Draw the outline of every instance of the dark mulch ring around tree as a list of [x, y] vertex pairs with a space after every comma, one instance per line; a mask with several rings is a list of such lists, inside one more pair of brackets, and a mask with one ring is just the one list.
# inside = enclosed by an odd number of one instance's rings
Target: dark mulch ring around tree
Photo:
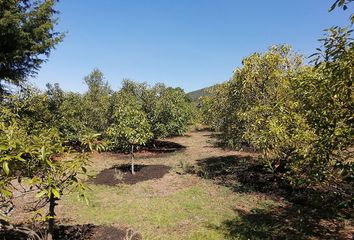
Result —
[[113, 166], [112, 168], [106, 169], [102, 171], [94, 178], [89, 181], [95, 184], [102, 185], [114, 186], [118, 184], [127, 184], [131, 185], [143, 181], [161, 178], [170, 171], [170, 167], [163, 165], [135, 165], [135, 174], [131, 173], [131, 164], [125, 164], [121, 165]]
[[146, 145], [141, 147], [141, 150], [149, 151], [159, 153], [169, 153], [173, 152], [180, 151], [186, 148], [186, 147], [180, 144], [174, 142], [162, 140], [151, 140], [153, 141], [149, 141]]
[[[134, 149], [134, 154], [136, 159], [143, 158], [151, 158], [164, 157], [167, 155], [172, 154], [176, 152], [185, 151], [186, 147], [180, 144], [174, 142], [159, 140], [152, 140], [143, 146], [140, 146], [136, 149]], [[120, 159], [127, 159], [131, 157], [130, 151], [126, 150], [128, 151], [114, 151], [102, 153], [107, 155], [116, 157]]]
[[[138, 240], [142, 239], [141, 235], [129, 229], [113, 227], [111, 226], [99, 226], [91, 224], [87, 224], [83, 225], [75, 225], [69, 226], [61, 225], [56, 228], [54, 232], [54, 240], [116, 240], [122, 240], [127, 239]], [[25, 240], [30, 239], [28, 235], [12, 230], [13, 231], [0, 231], [0, 240]], [[44, 232], [43, 230], [41, 231], [39, 230], [35, 232], [41, 237], [43, 236]]]

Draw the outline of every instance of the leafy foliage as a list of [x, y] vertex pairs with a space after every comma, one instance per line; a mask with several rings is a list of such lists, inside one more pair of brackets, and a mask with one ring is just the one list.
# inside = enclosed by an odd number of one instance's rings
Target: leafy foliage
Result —
[[161, 84], [155, 86], [152, 90], [155, 96], [155, 100], [150, 102], [151, 106], [150, 107], [151, 111], [148, 112], [149, 119], [154, 133], [155, 137], [167, 137], [172, 136], [181, 135], [186, 131], [189, 124], [193, 117], [193, 106], [191, 102], [186, 95], [182, 89], [178, 88], [171, 88]]
[[51, 50], [62, 40], [64, 35], [54, 31], [54, 27], [57, 21], [55, 17], [56, 13], [54, 7], [56, 0], [40, 0], [36, 1], [22, 0], [0, 0], [0, 30], [1, 34], [0, 43], [0, 94], [5, 93], [5, 86], [2, 82], [19, 85], [29, 76], [34, 75], [49, 55]]
[[109, 86], [107, 82], [104, 81], [104, 76], [102, 72], [98, 69], [94, 69], [89, 75], [84, 78], [84, 81], [88, 87], [88, 91], [84, 94], [83, 98], [84, 105], [80, 106], [84, 108], [84, 113], [82, 116], [87, 125], [87, 127], [95, 132], [103, 132], [108, 125], [110, 101], [110, 96], [112, 91]]
[[112, 123], [106, 130], [107, 139], [111, 142], [112, 148], [117, 149], [128, 149], [132, 145], [144, 145], [152, 136], [152, 134], [148, 120], [145, 112], [143, 111], [139, 101], [136, 97], [129, 92], [121, 91], [114, 95], [115, 101], [114, 99], [115, 104], [113, 107], [113, 116], [111, 121]]
[[[342, 8], [343, 10], [347, 10], [348, 8], [348, 4], [354, 1], [352, 0], [336, 0], [332, 5], [330, 9], [329, 8], [329, 12], [333, 11], [336, 8]], [[354, 21], [354, 14], [351, 14], [351, 22], [353, 25]]]
[[324, 183], [329, 180], [337, 178], [344, 171], [348, 174], [348, 165], [349, 149], [353, 141], [353, 114], [354, 110], [353, 83], [353, 42], [349, 37], [351, 32], [346, 29], [336, 28], [330, 30], [329, 36], [323, 40], [323, 50], [315, 55], [316, 67], [305, 66], [300, 55], [292, 52], [288, 46], [275, 46], [270, 48], [268, 52], [262, 54], [258, 53], [253, 54], [243, 60], [243, 66], [235, 71], [233, 78], [228, 82], [215, 88], [210, 96], [202, 98], [201, 107], [204, 113], [206, 122], [222, 132], [221, 138], [229, 146], [235, 148], [251, 147], [262, 153], [262, 157], [270, 168], [279, 171], [285, 171], [293, 184], [307, 184]]
[[173, 136], [182, 134], [186, 131], [194, 116], [195, 107], [194, 106], [183, 90], [179, 88], [175, 88], [167, 87], [163, 84], [157, 84], [152, 87], [148, 87], [145, 83], [139, 84], [127, 79], [123, 81], [121, 92], [127, 93], [129, 97], [134, 99], [133, 102], [137, 102], [141, 110], [145, 112], [155, 138]]
[[[42, 219], [49, 222], [48, 235], [53, 234], [56, 201], [67, 191], [75, 191], [79, 193], [79, 196], [84, 197], [85, 186], [79, 176], [86, 172], [85, 167], [88, 163], [88, 159], [85, 154], [79, 153], [74, 155], [70, 155], [68, 159], [64, 158], [65, 154], [72, 151], [64, 146], [58, 132], [55, 128], [45, 129], [35, 132], [29, 133], [23, 128], [21, 120], [16, 113], [1, 104], [0, 139], [0, 164], [2, 165], [0, 179], [0, 214], [4, 220], [14, 207], [12, 200], [12, 193], [15, 189], [23, 194], [30, 192], [35, 192], [37, 200], [33, 210], [40, 214]], [[49, 209], [47, 213], [41, 213], [38, 210], [49, 204]], [[15, 179], [20, 188], [13, 185]]]
[[[57, 20], [55, 6], [56, 0], [0, 0], [0, 164], [0, 228], [17, 229], [6, 221], [14, 207], [13, 200], [13, 191], [20, 191], [23, 195], [33, 191], [36, 195], [36, 204], [33, 210], [37, 213], [36, 217], [48, 223], [48, 235], [45, 239], [52, 239], [57, 201], [65, 194], [72, 191], [77, 192], [81, 198], [85, 198], [85, 187], [82, 180], [86, 173], [86, 166], [89, 162], [86, 152], [105, 150], [107, 145], [112, 148], [121, 150], [131, 146], [143, 145], [152, 138], [183, 134], [186, 130], [192, 115], [189, 101], [183, 90], [158, 86], [150, 88], [145, 84], [138, 84], [131, 81], [124, 81], [122, 89], [116, 92], [112, 91], [100, 70], [94, 69], [84, 80], [89, 90], [83, 94], [62, 91], [58, 84], [47, 84], [47, 91], [41, 91], [24, 83], [29, 76], [34, 76], [48, 57], [52, 49], [63, 39], [64, 35], [53, 31]], [[20, 86], [18, 93], [7, 91], [14, 86]], [[48, 205], [48, 211], [44, 212], [40, 210]], [[32, 237], [37, 234], [31, 231]]]
[[[298, 79], [296, 95], [300, 102], [303, 113], [309, 125], [313, 130], [316, 135], [316, 139], [313, 143], [311, 151], [306, 157], [311, 160], [307, 162], [299, 161], [303, 169], [307, 165], [307, 171], [318, 180], [322, 181], [324, 178], [333, 177], [337, 171], [342, 172], [350, 162], [347, 160], [351, 153], [349, 149], [353, 143], [354, 137], [354, 94], [353, 89], [354, 77], [354, 42], [350, 37], [351, 31], [345, 28], [334, 27], [328, 30], [328, 36], [322, 40], [323, 44], [323, 49], [319, 49], [319, 53], [314, 55], [315, 57], [316, 66], [311, 73], [300, 75]], [[354, 169], [352, 163], [350, 168]]]

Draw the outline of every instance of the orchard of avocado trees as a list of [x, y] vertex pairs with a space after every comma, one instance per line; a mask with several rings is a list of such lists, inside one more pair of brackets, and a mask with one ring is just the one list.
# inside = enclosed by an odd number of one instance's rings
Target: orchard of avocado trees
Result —
[[[48, 202], [50, 211], [41, 218], [50, 222], [54, 217], [54, 211], [55, 201], [68, 191], [77, 191], [80, 197], [84, 197], [85, 187], [80, 178], [86, 171], [85, 167], [88, 163], [87, 151], [133, 151], [141, 146], [154, 139], [179, 135], [184, 133], [191, 122], [194, 114], [194, 106], [182, 89], [166, 87], [162, 83], [150, 88], [145, 84], [138, 84], [129, 80], [124, 80], [122, 89], [115, 92], [104, 82], [102, 73], [97, 69], [84, 79], [89, 89], [85, 94], [80, 94], [62, 91], [58, 85], [48, 85], [47, 90], [43, 92], [39, 90], [23, 86], [20, 91], [2, 96], [1, 110], [1, 158], [2, 170], [1, 181], [1, 205], [3, 218], [12, 207], [11, 201], [12, 181], [17, 179], [20, 183], [29, 186], [30, 191], [37, 191], [39, 207]], [[69, 158], [69, 160], [58, 160], [64, 158]], [[134, 174], [134, 164], [131, 170]], [[53, 227], [49, 226], [50, 233]]]
[[351, 149], [353, 142], [354, 110], [353, 76], [354, 72], [354, 45], [348, 29], [332, 28], [329, 32], [327, 38], [323, 39], [323, 48], [314, 56], [315, 66], [304, 65], [304, 58], [298, 53], [292, 52], [290, 47], [284, 45], [271, 47], [266, 53], [255, 53], [243, 59], [243, 66], [236, 70], [231, 80], [227, 82], [214, 87], [208, 96], [201, 98], [201, 108], [205, 122], [222, 133], [220, 138], [228, 147], [240, 149], [247, 146], [262, 153], [262, 158], [265, 164], [275, 171], [284, 171], [294, 185], [324, 184], [339, 178], [353, 179], [353, 174]]
[[[310, 58], [311, 62], [306, 65], [306, 58], [287, 45], [273, 45], [265, 53], [257, 52], [243, 59], [242, 66], [236, 69], [231, 79], [210, 89], [207, 95], [200, 98], [200, 102], [196, 105], [181, 88], [172, 88], [160, 83], [153, 86], [124, 79], [119, 90], [112, 89], [100, 69], [95, 69], [83, 79], [88, 89], [83, 93], [65, 91], [57, 84], [48, 84], [44, 91], [31, 86], [27, 81], [28, 77], [35, 76], [55, 46], [65, 38], [65, 34], [54, 31], [58, 13], [55, 8], [56, 0], [0, 0], [0, 231], [10, 229], [26, 234], [31, 238], [52, 240], [56, 216], [55, 208], [62, 196], [74, 192], [85, 201], [87, 188], [84, 180], [90, 160], [90, 152], [103, 151], [134, 153], [153, 140], [184, 135], [192, 124], [203, 123], [217, 133], [219, 140], [226, 148], [240, 150], [250, 149], [259, 154], [259, 160], [270, 172], [282, 172], [292, 187], [303, 188], [328, 185], [344, 181], [352, 186], [354, 177], [353, 151], [354, 129], [354, 42], [352, 38], [352, 27], [331, 27], [321, 41], [322, 45]], [[22, 194], [35, 193], [35, 207], [29, 211], [34, 213], [33, 220], [46, 223], [44, 238], [28, 226], [15, 225], [11, 224], [11, 213], [16, 207], [13, 201], [15, 191]], [[340, 8], [347, 9], [351, 1], [336, 0], [330, 10]], [[353, 198], [343, 203], [353, 209]], [[135, 173], [133, 161], [131, 172]], [[47, 212], [41, 211], [46, 206]]]

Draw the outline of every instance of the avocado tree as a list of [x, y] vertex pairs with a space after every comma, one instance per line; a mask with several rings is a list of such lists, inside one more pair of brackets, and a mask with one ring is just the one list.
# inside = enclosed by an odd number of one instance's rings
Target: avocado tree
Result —
[[353, 114], [354, 110], [353, 79], [353, 42], [350, 28], [335, 27], [328, 30], [329, 34], [323, 40], [323, 45], [318, 54], [312, 55], [316, 66], [304, 66], [301, 55], [291, 52], [289, 46], [274, 46], [264, 53], [255, 53], [243, 60], [243, 66], [237, 69], [232, 79], [226, 83], [212, 91], [210, 96], [205, 97], [201, 102], [204, 114], [214, 113], [215, 117], [208, 116], [207, 120], [215, 126], [219, 126], [221, 132], [222, 140], [232, 147], [240, 148], [245, 144], [262, 153], [262, 158], [272, 170], [284, 172], [292, 184], [299, 185], [323, 184], [337, 179], [342, 175], [352, 179], [353, 166], [349, 159], [352, 153], [349, 149], [353, 142]]
[[286, 46], [273, 46], [266, 52], [262, 54], [258, 53], [253, 54], [243, 60], [243, 66], [235, 71], [233, 78], [230, 83], [230, 87], [232, 106], [234, 106], [233, 117], [238, 120], [239, 125], [238, 132], [235, 136], [241, 136], [239, 140], [247, 143], [257, 150], [261, 151], [265, 159], [269, 162], [276, 168], [283, 169], [288, 164], [289, 158], [295, 149], [298, 151], [305, 151], [309, 144], [311, 132], [302, 114], [296, 99], [295, 100], [291, 85], [302, 65], [302, 56], [291, 51], [290, 47]]
[[308, 180], [320, 182], [330, 179], [335, 179], [339, 173], [352, 179], [354, 166], [352, 162], [348, 160], [354, 155], [351, 149], [354, 139], [354, 73], [354, 42], [351, 36], [351, 30], [347, 28], [334, 27], [328, 30], [328, 35], [322, 40], [323, 44], [318, 53], [314, 55], [315, 67], [309, 71], [303, 73], [294, 81], [296, 98], [298, 99], [304, 116], [316, 136], [312, 144], [311, 151], [304, 157], [299, 160], [297, 165], [298, 169], [309, 177]]
[[99, 133], [104, 131], [108, 126], [110, 98], [112, 91], [107, 81], [105, 81], [103, 73], [98, 69], [94, 69], [89, 75], [84, 78], [84, 81], [88, 88], [88, 91], [83, 94], [83, 105], [81, 106], [82, 110], [82, 118], [85, 122], [89, 130], [95, 133]]
[[137, 83], [128, 79], [124, 79], [122, 85], [121, 91], [134, 97], [135, 101], [139, 104], [139, 109], [145, 112], [155, 138], [164, 137], [168, 137], [182, 134], [186, 131], [188, 126], [192, 121], [196, 110], [194, 105], [181, 88], [176, 88], [168, 87], [163, 84], [159, 83], [150, 88], [146, 83]]
[[134, 163], [134, 148], [144, 144], [153, 137], [152, 136], [151, 128], [145, 113], [142, 109], [141, 104], [135, 96], [129, 92], [121, 91], [116, 93], [113, 97], [114, 101], [113, 110], [113, 115], [111, 121], [111, 125], [107, 128], [106, 133], [107, 138], [111, 143], [111, 149], [125, 149], [130, 151], [131, 155], [131, 170], [132, 174], [135, 174]]
[[[55, 212], [55, 206], [62, 195], [73, 191], [78, 193], [80, 197], [84, 197], [84, 193], [85, 187], [80, 177], [86, 172], [85, 165], [89, 162], [85, 153], [77, 152], [74, 154], [70, 154], [73, 150], [63, 145], [63, 141], [60, 137], [58, 130], [54, 128], [45, 128], [40, 131], [27, 132], [27, 123], [18, 112], [28, 105], [20, 101], [17, 101], [11, 105], [18, 108], [10, 108], [4, 103], [0, 104], [0, 163], [1, 167], [0, 172], [0, 215], [1, 221], [0, 228], [4, 230], [11, 229], [35, 236], [37, 235], [33, 230], [20, 227], [12, 226], [8, 220], [10, 216], [12, 208], [16, 207], [12, 202], [13, 191], [20, 191], [22, 194], [35, 193], [37, 201], [32, 210], [36, 212], [40, 219], [47, 222], [46, 235], [46, 239], [50, 240], [53, 239]], [[14, 180], [21, 188], [13, 186]], [[44, 213], [40, 210], [48, 206]]]
[[190, 100], [181, 88], [177, 88], [167, 87], [163, 84], [158, 84], [150, 89], [152, 101], [144, 101], [144, 108], [149, 109], [148, 114], [149, 121], [151, 124], [153, 133], [155, 138], [162, 137], [168, 137], [172, 136], [181, 135], [186, 132], [187, 128], [193, 117], [193, 113], [194, 107]]
[[224, 84], [219, 84], [214, 86], [206, 91], [206, 95], [199, 98], [199, 102], [198, 106], [202, 115], [202, 122], [210, 127], [214, 130], [219, 131], [222, 123], [223, 122], [224, 114], [222, 114], [220, 110], [225, 108], [225, 102], [227, 99], [227, 93], [228, 87], [227, 83], [222, 83]]

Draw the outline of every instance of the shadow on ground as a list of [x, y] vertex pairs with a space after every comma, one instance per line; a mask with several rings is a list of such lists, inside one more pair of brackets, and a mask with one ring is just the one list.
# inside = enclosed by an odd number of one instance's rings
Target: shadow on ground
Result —
[[[208, 145], [204, 147], [206, 147], [211, 148], [209, 147], [216, 148], [220, 148], [225, 150], [229, 150], [238, 149], [244, 152], [253, 153], [257, 153], [257, 151], [250, 145], [246, 142], [242, 142], [241, 141], [240, 146], [237, 147], [231, 142], [226, 141], [223, 134], [219, 132], [210, 132], [203, 135], [204, 136], [209, 138], [207, 141]], [[235, 147], [230, 147], [233, 146]]]
[[235, 155], [207, 158], [198, 161], [197, 174], [204, 178], [213, 180], [218, 184], [229, 187], [236, 192], [247, 192], [262, 193], [267, 195], [276, 201], [284, 200], [285, 205], [279, 206], [270, 206], [260, 209], [253, 209], [249, 212], [239, 209], [234, 209], [238, 217], [224, 222], [219, 226], [209, 226], [220, 231], [229, 239], [352, 239], [352, 230], [349, 225], [350, 219], [353, 219], [353, 208], [351, 200], [353, 196], [352, 186], [348, 185], [345, 187], [331, 186], [326, 189], [304, 188], [300, 188], [296, 189], [291, 186], [282, 173], [274, 173], [266, 168], [255, 159], [248, 157], [243, 157]]
[[216, 229], [224, 234], [226, 239], [352, 239], [351, 230], [345, 228], [345, 222], [334, 218], [329, 218], [325, 215], [324, 217], [318, 210], [296, 205], [291, 205], [284, 207], [278, 207], [271, 209], [253, 209], [249, 212], [239, 209], [234, 209], [238, 216], [233, 219], [225, 221], [219, 226], [212, 226], [210, 227]]
[[[140, 234], [131, 229], [124, 228], [120, 228], [109, 226], [99, 226], [91, 224], [87, 224], [83, 225], [74, 225], [68, 226], [62, 225], [58, 226], [54, 229], [53, 240], [112, 240], [124, 240], [128, 239], [133, 240], [138, 240], [142, 239]], [[20, 240], [37, 239], [26, 234], [15, 230], [19, 228], [21, 229], [25, 226], [15, 226], [16, 227], [7, 231], [0, 231], [0, 239], [5, 240]], [[44, 227], [39, 225], [40, 226], [26, 226], [30, 229], [34, 229], [35, 233], [40, 237], [44, 239], [45, 234], [46, 230]]]
[[146, 145], [141, 147], [141, 151], [142, 150], [159, 153], [169, 153], [178, 151], [185, 150], [186, 147], [178, 143], [170, 141], [162, 140], [150, 140]]

